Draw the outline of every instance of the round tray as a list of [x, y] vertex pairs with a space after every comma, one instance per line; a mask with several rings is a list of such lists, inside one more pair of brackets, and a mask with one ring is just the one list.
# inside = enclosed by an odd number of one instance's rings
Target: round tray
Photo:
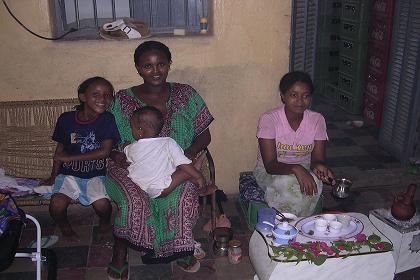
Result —
[[346, 239], [351, 238], [362, 232], [364, 227], [363, 223], [358, 219], [352, 216], [350, 221], [349, 226], [343, 229], [338, 233], [331, 233], [328, 228], [327, 231], [322, 233], [317, 233], [314, 228], [314, 224], [316, 219], [322, 218], [322, 215], [316, 215], [299, 220], [296, 224], [296, 228], [297, 228], [300, 234], [306, 237], [317, 240], [322, 240], [333, 241]]

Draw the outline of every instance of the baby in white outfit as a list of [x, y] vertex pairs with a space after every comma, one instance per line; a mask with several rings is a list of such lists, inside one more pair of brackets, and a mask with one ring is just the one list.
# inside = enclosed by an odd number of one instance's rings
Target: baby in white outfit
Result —
[[145, 106], [134, 111], [130, 121], [133, 137], [137, 141], [125, 147], [124, 152], [130, 165], [128, 168], [128, 177], [152, 198], [162, 197], [167, 195], [177, 186], [185, 180], [187, 175], [189, 179], [198, 185], [200, 189], [205, 189], [205, 180], [202, 174], [197, 170], [201, 168], [205, 155], [203, 154], [197, 159], [193, 165], [191, 160], [186, 157], [181, 147], [171, 137], [158, 137], [164, 123], [163, 116], [161, 112], [156, 108], [151, 106]]

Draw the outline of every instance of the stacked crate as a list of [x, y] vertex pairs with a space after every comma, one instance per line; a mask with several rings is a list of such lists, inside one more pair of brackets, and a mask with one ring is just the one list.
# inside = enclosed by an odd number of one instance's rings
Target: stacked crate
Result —
[[340, 52], [339, 61], [338, 84], [337, 106], [352, 114], [358, 114], [362, 112], [363, 100], [365, 84], [367, 57], [368, 34], [370, 10], [370, 1], [366, 0], [343, 0], [341, 8], [340, 27]]
[[394, 0], [373, 0], [371, 16], [371, 27], [369, 32], [368, 51], [368, 66], [366, 76], [366, 80], [363, 115], [366, 122], [374, 124], [378, 127], [380, 126], [381, 116], [384, 102], [385, 86], [387, 73], [388, 59], [390, 49], [393, 17], [394, 5]]
[[320, 2], [320, 16], [318, 34], [317, 61], [314, 82], [315, 80], [315, 92], [326, 99], [331, 103], [336, 103], [339, 62], [340, 32], [340, 19], [342, 0], [326, 0]]

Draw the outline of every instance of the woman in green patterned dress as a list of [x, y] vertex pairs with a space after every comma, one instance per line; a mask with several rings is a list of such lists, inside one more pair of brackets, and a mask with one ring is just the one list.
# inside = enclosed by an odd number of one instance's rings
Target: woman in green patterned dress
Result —
[[[128, 270], [126, 259], [128, 245], [144, 252], [143, 263], [157, 263], [175, 261], [183, 271], [194, 272], [199, 269], [199, 262], [193, 258], [194, 243], [192, 230], [198, 217], [198, 194], [197, 189], [191, 182], [187, 181], [176, 188], [166, 197], [152, 199], [129, 179], [125, 155], [120, 152], [114, 152], [108, 163], [107, 190], [108, 194], [118, 205], [118, 211], [114, 227], [114, 235], [115, 239], [113, 257], [108, 269], [109, 279], [126, 279]], [[191, 159], [196, 158], [197, 154], [208, 146], [211, 140], [209, 126], [213, 118], [200, 95], [190, 85], [175, 83], [170, 83], [166, 81], [171, 64], [171, 53], [167, 46], [157, 41], [147, 41], [138, 46], [134, 55], [135, 67], [145, 83], [117, 92], [111, 110], [115, 117], [123, 144], [134, 142], [129, 122], [132, 112], [138, 108], [148, 105], [158, 108], [164, 114], [164, 126], [159, 136], [172, 138], [183, 148], [186, 155]]]

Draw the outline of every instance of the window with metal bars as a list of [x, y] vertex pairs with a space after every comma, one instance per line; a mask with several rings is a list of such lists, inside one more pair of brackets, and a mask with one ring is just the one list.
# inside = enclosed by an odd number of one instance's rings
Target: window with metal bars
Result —
[[98, 31], [103, 24], [108, 23], [120, 18], [129, 17], [146, 23], [153, 35], [174, 35], [174, 29], [184, 29], [187, 35], [200, 33], [200, 18], [208, 18], [208, 4], [209, 0], [54, 0], [54, 5], [53, 9], [55, 22], [55, 35], [60, 35], [65, 33], [73, 28], [78, 30], [69, 34], [65, 38], [74, 40], [79, 39], [92, 39], [99, 38]]

